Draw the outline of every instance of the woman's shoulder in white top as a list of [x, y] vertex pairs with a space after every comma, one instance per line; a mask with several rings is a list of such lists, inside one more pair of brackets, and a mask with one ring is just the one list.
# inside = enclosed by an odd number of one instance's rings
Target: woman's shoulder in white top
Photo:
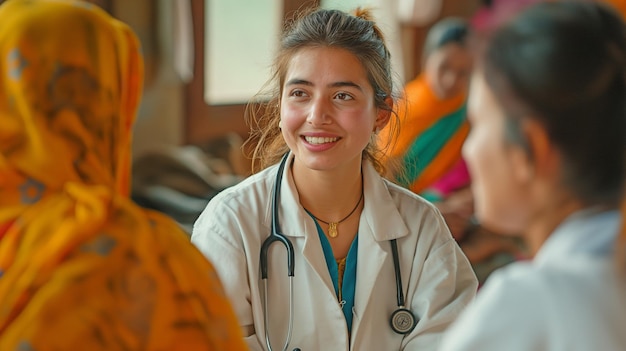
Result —
[[555, 350], [571, 351], [582, 350], [626, 350], [626, 334], [622, 331], [626, 322], [626, 276], [616, 270], [611, 251], [605, 249], [615, 238], [619, 221], [618, 213], [579, 213], [569, 219], [555, 231], [533, 261], [516, 262], [493, 273], [479, 292], [478, 296], [446, 334], [441, 351], [482, 350]]

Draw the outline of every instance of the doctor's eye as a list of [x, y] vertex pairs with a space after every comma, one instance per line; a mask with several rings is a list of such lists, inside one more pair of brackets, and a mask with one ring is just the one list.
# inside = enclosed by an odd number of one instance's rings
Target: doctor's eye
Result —
[[336, 99], [347, 101], [348, 100], [352, 100], [354, 99], [351, 95], [341, 92], [343, 93], [337, 93], [335, 96]]
[[304, 97], [308, 96], [304, 91], [300, 90], [292, 90], [294, 91], [290, 92], [289, 96], [294, 97]]

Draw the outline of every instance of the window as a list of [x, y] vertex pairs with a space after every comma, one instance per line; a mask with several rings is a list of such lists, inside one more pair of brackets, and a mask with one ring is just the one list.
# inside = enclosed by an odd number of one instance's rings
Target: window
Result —
[[205, 13], [206, 22], [205, 29], [205, 100], [210, 105], [237, 104], [245, 103], [258, 92], [269, 77], [271, 63], [277, 47], [283, 16], [283, 0], [208, 0]]

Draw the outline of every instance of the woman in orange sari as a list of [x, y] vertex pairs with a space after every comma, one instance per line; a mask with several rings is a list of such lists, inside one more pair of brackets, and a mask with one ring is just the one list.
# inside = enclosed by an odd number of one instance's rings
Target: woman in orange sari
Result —
[[9, 0], [0, 7], [0, 209], [0, 350], [245, 350], [239, 328], [213, 268], [190, 243], [185, 233], [171, 220], [157, 213], [141, 209], [129, 199], [131, 131], [142, 89], [143, 70], [138, 41], [130, 28], [88, 3], [63, 0]]
[[[469, 76], [472, 64], [471, 54], [467, 47], [469, 28], [465, 21], [457, 18], [446, 18], [434, 25], [427, 36], [423, 50], [423, 72], [405, 86], [404, 95], [399, 107], [401, 123], [397, 141], [387, 152], [387, 156], [391, 159], [389, 163], [391, 174], [398, 182], [414, 192], [422, 194], [449, 172], [461, 161], [461, 148], [470, 128], [465, 117], [465, 104]], [[388, 127], [382, 134], [382, 145], [387, 145], [389, 137], [394, 132]], [[457, 187], [465, 186], [470, 182], [467, 174]], [[433, 195], [438, 201], [447, 194]]]
[[398, 131], [387, 129], [382, 131], [383, 145], [388, 145], [387, 138], [398, 132], [398, 141], [387, 150], [389, 176], [405, 187], [435, 203], [442, 213], [453, 235], [472, 264], [480, 282], [484, 281], [493, 269], [508, 263], [523, 254], [520, 247], [510, 239], [497, 236], [485, 230], [474, 221], [473, 197], [469, 187], [471, 180], [461, 153], [462, 146], [469, 132], [469, 126], [466, 116], [466, 102], [470, 72], [472, 68], [472, 55], [469, 49], [470, 26], [467, 22], [458, 18], [445, 18], [434, 25], [427, 35], [423, 51], [423, 72], [405, 86], [404, 97], [399, 108], [401, 123]]

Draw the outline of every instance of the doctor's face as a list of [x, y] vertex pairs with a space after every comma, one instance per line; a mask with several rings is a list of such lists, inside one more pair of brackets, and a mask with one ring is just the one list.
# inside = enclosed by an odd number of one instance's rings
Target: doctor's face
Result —
[[331, 47], [308, 47], [300, 50], [292, 58], [288, 66], [282, 89], [280, 106], [282, 134], [289, 148], [295, 155], [297, 163], [301, 163], [307, 168], [317, 170], [328, 170], [346, 167], [360, 167], [363, 151], [371, 139], [372, 134], [377, 128], [381, 129], [387, 121], [375, 105], [373, 89], [369, 82], [366, 70], [356, 56], [344, 49]]
[[475, 201], [475, 212], [479, 220], [485, 225], [502, 233], [519, 234], [525, 227], [528, 217], [528, 200], [529, 192], [526, 183], [522, 175], [528, 169], [526, 161], [525, 151], [519, 145], [513, 145], [505, 141], [505, 113], [480, 72], [474, 75], [469, 92], [468, 109], [468, 115], [471, 125], [471, 130], [463, 148], [463, 154], [471, 174], [472, 182], [472, 189]]

